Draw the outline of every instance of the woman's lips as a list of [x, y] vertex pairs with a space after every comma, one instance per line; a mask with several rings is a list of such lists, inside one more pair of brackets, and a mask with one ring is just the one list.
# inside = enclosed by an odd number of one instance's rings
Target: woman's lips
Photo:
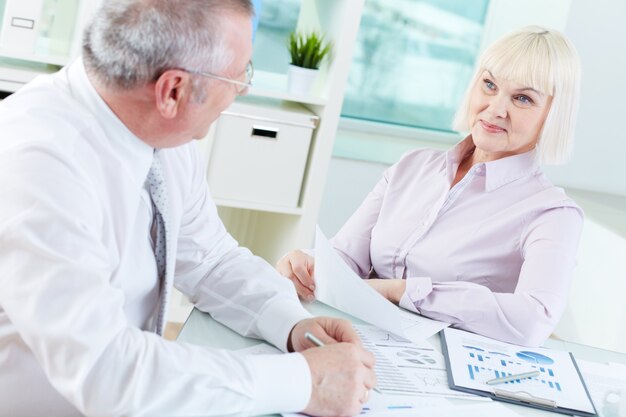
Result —
[[507, 130], [503, 128], [496, 125], [491, 124], [483, 120], [480, 120], [480, 121], [482, 128], [488, 132], [493, 133], [501, 133], [506, 131]]

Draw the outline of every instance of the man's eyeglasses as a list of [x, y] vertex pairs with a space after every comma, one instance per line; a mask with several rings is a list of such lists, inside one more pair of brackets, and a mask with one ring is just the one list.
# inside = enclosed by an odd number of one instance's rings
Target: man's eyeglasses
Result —
[[186, 69], [184, 70], [190, 73], [207, 77], [215, 79], [233, 84], [236, 88], [237, 94], [241, 95], [246, 93], [248, 89], [252, 86], [252, 82], [254, 73], [254, 69], [252, 61], [249, 61], [245, 69], [245, 77], [244, 81], [235, 80], [230, 78], [219, 76], [215, 74], [207, 72], [188, 70]]

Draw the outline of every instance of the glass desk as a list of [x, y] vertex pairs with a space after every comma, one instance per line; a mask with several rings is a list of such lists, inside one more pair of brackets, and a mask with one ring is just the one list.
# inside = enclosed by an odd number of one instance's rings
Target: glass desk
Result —
[[[188, 318], [178, 337], [178, 341], [214, 348], [239, 349], [256, 345], [261, 342], [256, 339], [251, 339], [243, 337], [221, 324], [212, 319], [210, 315], [194, 309]], [[595, 362], [614, 362], [626, 364], [626, 354], [619, 353], [554, 339], [549, 339], [543, 346], [549, 348], [570, 351], [579, 359]], [[323, 315], [346, 318], [355, 323], [363, 323], [361, 321], [330, 307], [318, 302], [304, 306], [314, 315]], [[563, 414], [558, 414], [503, 402], [504, 405], [522, 416], [563, 416]], [[439, 335], [435, 335], [427, 340], [441, 353], [441, 343]], [[468, 401], [451, 399], [452, 404], [468, 404]]]

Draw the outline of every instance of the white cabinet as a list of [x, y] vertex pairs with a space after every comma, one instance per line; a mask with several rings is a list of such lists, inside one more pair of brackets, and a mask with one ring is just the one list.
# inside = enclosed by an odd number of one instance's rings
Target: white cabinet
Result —
[[217, 124], [209, 163], [208, 178], [212, 196], [218, 201], [231, 201], [231, 205], [242, 203], [264, 204], [268, 206], [298, 208], [313, 129], [317, 126], [319, 118], [302, 106], [295, 103], [283, 102], [249, 101], [236, 103], [222, 114]]
[[[288, 250], [307, 247], [312, 245], [328, 168], [330, 161], [350, 65], [363, 7], [364, 0], [302, 0], [297, 28], [307, 30], [316, 29], [322, 32], [333, 44], [332, 58], [329, 64], [322, 67], [320, 75], [311, 95], [303, 96], [290, 94], [287, 90], [286, 75], [260, 72], [255, 74], [254, 85], [249, 94], [226, 111], [223, 118], [217, 121], [205, 141], [199, 142], [207, 156], [210, 185], [220, 181], [219, 177], [228, 171], [215, 165], [241, 164], [235, 152], [228, 159], [214, 158], [214, 153], [222, 152], [219, 148], [222, 141], [221, 125], [244, 101], [261, 97], [274, 102], [273, 106], [288, 103], [295, 103], [305, 107], [320, 119], [313, 132], [310, 146], [305, 159], [295, 149], [292, 155], [278, 157], [274, 155], [261, 157], [274, 158], [279, 164], [292, 157], [298, 158], [303, 173], [297, 205], [290, 204], [275, 204], [276, 196], [273, 201], [261, 201], [256, 190], [237, 195], [237, 199], [219, 197], [224, 190], [212, 189], [220, 215], [230, 233], [244, 246], [248, 247], [256, 254], [273, 263]], [[243, 166], [242, 176], [251, 177], [255, 174], [254, 168]], [[284, 191], [284, 197], [293, 202], [293, 191]], [[241, 133], [242, 137], [250, 135], [247, 127]], [[262, 191], [269, 197], [273, 193], [267, 189]], [[239, 141], [244, 139], [231, 136], [230, 140]], [[221, 136], [216, 141], [216, 133]]]
[[0, 0], [0, 91], [13, 92], [40, 74], [54, 72], [69, 62], [80, 53], [83, 29], [100, 3], [100, 0]]

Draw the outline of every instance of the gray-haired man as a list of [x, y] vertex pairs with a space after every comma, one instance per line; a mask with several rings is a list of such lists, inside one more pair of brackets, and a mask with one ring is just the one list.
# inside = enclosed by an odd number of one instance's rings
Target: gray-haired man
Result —
[[[314, 415], [348, 415], [357, 413], [375, 381], [372, 355], [360, 347], [358, 338], [347, 322], [328, 318], [313, 318], [301, 307], [290, 283], [279, 277], [272, 267], [235, 243], [220, 222], [206, 186], [203, 162], [190, 140], [204, 137], [210, 125], [238, 94], [244, 94], [251, 75], [251, 6], [249, 0], [108, 0], [85, 33], [83, 58], [55, 75], [39, 78], [0, 104], [0, 196], [0, 414], [15, 416], [84, 414], [98, 416], [147, 415], [244, 415], [303, 410]], [[164, 300], [174, 284], [201, 308], [242, 334], [264, 338], [282, 349], [302, 352], [283, 355], [249, 357], [164, 340], [158, 336], [163, 327]], [[303, 336], [309, 330], [331, 345], [313, 349]]]

